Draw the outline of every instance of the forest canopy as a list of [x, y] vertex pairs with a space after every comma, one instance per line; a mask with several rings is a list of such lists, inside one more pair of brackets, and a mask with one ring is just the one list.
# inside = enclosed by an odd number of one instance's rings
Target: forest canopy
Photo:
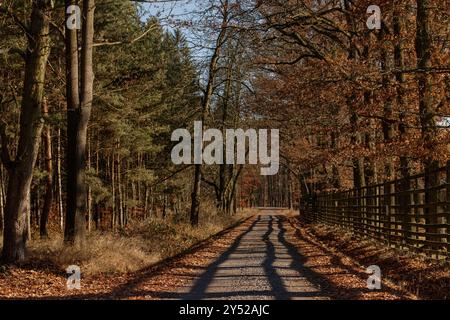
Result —
[[[213, 216], [232, 216], [239, 208], [264, 205], [293, 207], [321, 192], [347, 190], [409, 177], [422, 171], [431, 172], [444, 165], [449, 157], [449, 36], [448, 2], [426, 0], [380, 0], [381, 20], [379, 29], [369, 29], [367, 9], [373, 1], [306, 0], [302, 1], [200, 0], [188, 7], [189, 13], [182, 15], [152, 15], [145, 3], [155, 1], [101, 0], [4, 0], [0, 7], [0, 142], [1, 146], [0, 185], [0, 226], [3, 233], [3, 260], [13, 262], [25, 259], [26, 239], [52, 237], [48, 225], [55, 224], [55, 233], [64, 234], [65, 245], [82, 244], [91, 230], [124, 230], [131, 221], [159, 216], [196, 227]], [[182, 128], [193, 131], [194, 121], [202, 121], [204, 127], [221, 129], [280, 129], [280, 171], [275, 177], [260, 177], [258, 167], [240, 164], [176, 165], [171, 161], [172, 131]], [[66, 22], [72, 13], [66, 9], [73, 4], [81, 7], [81, 29], [67, 28]]]

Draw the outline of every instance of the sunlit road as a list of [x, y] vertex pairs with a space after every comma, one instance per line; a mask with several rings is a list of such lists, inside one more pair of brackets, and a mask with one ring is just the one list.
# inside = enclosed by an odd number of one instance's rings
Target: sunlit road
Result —
[[214, 263], [210, 265], [202, 275], [193, 281], [191, 285], [184, 288], [185, 292], [181, 295], [182, 299], [304, 299], [326, 299], [318, 286], [313, 284], [314, 280], [308, 269], [302, 266], [302, 258], [294, 247], [287, 241], [285, 236], [286, 230], [280, 217], [269, 210], [266, 214], [258, 216], [255, 220]]

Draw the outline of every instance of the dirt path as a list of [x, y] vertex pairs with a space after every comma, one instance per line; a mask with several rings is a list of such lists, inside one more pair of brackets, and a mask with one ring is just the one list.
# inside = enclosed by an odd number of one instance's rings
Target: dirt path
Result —
[[257, 218], [234, 242], [214, 263], [209, 266], [205, 272], [180, 294], [181, 299], [283, 299], [316, 299], [326, 297], [310, 273], [301, 263], [301, 258], [297, 251], [285, 238], [286, 230], [279, 216], [265, 215]]
[[216, 238], [212, 239], [191, 252], [158, 266], [145, 269], [135, 273], [110, 276], [99, 276], [82, 279], [82, 288], [78, 291], [67, 291], [65, 284], [66, 280], [64, 271], [46, 270], [36, 270], [32, 267], [14, 269], [7, 275], [0, 275], [0, 298], [89, 299], [275, 299], [392, 299], [411, 298], [392, 285], [384, 283], [381, 291], [371, 291], [366, 288], [367, 275], [361, 267], [357, 266], [351, 261], [330, 251], [292, 226], [287, 219], [277, 211], [265, 210], [264, 213], [248, 220], [239, 226]]

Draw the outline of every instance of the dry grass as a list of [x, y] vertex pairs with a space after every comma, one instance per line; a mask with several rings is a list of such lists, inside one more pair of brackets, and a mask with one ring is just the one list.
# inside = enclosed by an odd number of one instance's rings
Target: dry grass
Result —
[[193, 228], [186, 222], [174, 222], [169, 219], [150, 218], [143, 221], [131, 221], [126, 229], [114, 232], [93, 232], [89, 234], [83, 247], [69, 246], [64, 245], [61, 234], [52, 233], [50, 240], [34, 240], [28, 244], [28, 254], [27, 263], [35, 263], [49, 264], [63, 271], [68, 265], [77, 265], [81, 267], [83, 274], [90, 275], [133, 272], [153, 264], [184, 251], [197, 243], [226, 228], [243, 217], [248, 213], [244, 212], [231, 217], [216, 216], [205, 218], [198, 228]]
[[145, 249], [145, 243], [138, 237], [121, 237], [117, 234], [109, 233], [103, 234], [94, 232], [88, 236], [84, 246], [83, 247], [73, 246], [65, 246], [60, 235], [56, 236], [50, 240], [37, 240], [29, 244], [28, 249], [28, 261], [33, 262], [37, 261], [54, 264], [59, 268], [64, 269], [71, 265], [77, 265], [81, 267], [84, 274], [93, 275], [91, 274], [122, 272], [131, 272], [139, 269], [147, 265], [158, 261], [158, 255]]

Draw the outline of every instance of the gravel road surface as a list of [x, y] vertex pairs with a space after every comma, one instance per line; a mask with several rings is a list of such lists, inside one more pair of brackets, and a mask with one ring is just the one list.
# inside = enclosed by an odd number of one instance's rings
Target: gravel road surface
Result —
[[181, 299], [237, 299], [241, 300], [252, 299], [326, 299], [320, 288], [313, 284], [309, 270], [302, 265], [301, 257], [296, 249], [287, 241], [285, 236], [286, 230], [279, 216], [271, 214], [269, 210], [268, 214], [260, 215], [234, 242], [230, 248], [226, 251], [213, 263], [207, 269], [199, 278], [195, 279], [191, 285], [184, 288], [187, 292], [182, 295]]

